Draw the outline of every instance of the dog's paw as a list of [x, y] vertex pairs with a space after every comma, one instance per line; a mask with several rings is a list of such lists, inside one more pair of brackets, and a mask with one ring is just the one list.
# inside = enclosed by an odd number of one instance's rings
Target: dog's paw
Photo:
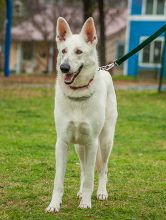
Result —
[[85, 204], [81, 204], [80, 203], [79, 208], [84, 209], [90, 209], [91, 207], [91, 205]]
[[80, 200], [82, 197], [82, 192], [80, 191], [78, 191], [77, 196]]
[[49, 205], [45, 210], [46, 213], [55, 213], [59, 212], [60, 208], [60, 205], [53, 205], [55, 206]]
[[81, 200], [79, 207], [79, 208], [84, 209], [90, 209], [91, 207], [91, 201], [87, 201]]
[[98, 190], [97, 195], [97, 199], [103, 201], [103, 200], [107, 200], [108, 198], [108, 194], [106, 190]]

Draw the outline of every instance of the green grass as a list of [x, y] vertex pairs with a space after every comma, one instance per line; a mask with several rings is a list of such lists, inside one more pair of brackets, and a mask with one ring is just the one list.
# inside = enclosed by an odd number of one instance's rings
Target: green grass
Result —
[[48, 214], [44, 213], [44, 208], [49, 204], [53, 187], [54, 171], [54, 154], [55, 134], [53, 117], [54, 93], [53, 89], [34, 89], [30, 88], [26, 89], [4, 89], [0, 88], [0, 148], [1, 164], [0, 169], [1, 177], [0, 181], [1, 199], [0, 218], [4, 220], [9, 219], [15, 220], [24, 219], [28, 220], [67, 219], [75, 220], [82, 219], [111, 219], [116, 220], [123, 219], [129, 219], [133, 220], [138, 219], [165, 219], [166, 213], [166, 105], [166, 94], [157, 94], [153, 92], [117, 91], [119, 116], [116, 130], [115, 141], [109, 164], [108, 185], [109, 199], [105, 202], [96, 201], [97, 174], [95, 178], [95, 191], [93, 195], [92, 202], [93, 206], [91, 210], [81, 210], [77, 208], [79, 203], [76, 194], [79, 188], [79, 166], [77, 157], [72, 146], [69, 151], [67, 169], [65, 181], [65, 190], [62, 207], [60, 213], [56, 214]]
[[130, 76], [126, 75], [128, 76], [124, 75], [113, 75], [112, 77], [114, 81], [138, 81], [138, 77], [136, 76]]

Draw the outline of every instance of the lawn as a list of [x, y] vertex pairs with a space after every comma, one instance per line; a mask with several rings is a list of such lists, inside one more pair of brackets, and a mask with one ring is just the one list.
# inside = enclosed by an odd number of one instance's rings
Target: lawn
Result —
[[9, 219], [15, 220], [24, 219], [28, 220], [67, 219], [75, 220], [82, 219], [103, 219], [124, 220], [129, 219], [133, 220], [138, 219], [165, 219], [166, 215], [166, 94], [158, 94], [154, 92], [117, 91], [119, 116], [116, 129], [115, 142], [109, 164], [108, 185], [109, 199], [104, 202], [96, 201], [97, 175], [95, 177], [95, 189], [92, 200], [92, 210], [81, 210], [77, 208], [79, 203], [76, 194], [79, 188], [79, 168], [78, 159], [74, 151], [73, 145], [70, 147], [65, 182], [65, 190], [62, 207], [60, 213], [56, 214], [47, 214], [43, 211], [49, 203], [53, 186], [54, 172], [54, 153], [55, 135], [53, 115], [54, 99], [54, 90], [51, 88], [38, 89], [32, 88], [12, 88], [4, 89], [0, 88], [0, 157], [1, 162], [0, 171], [1, 209], [0, 218], [4, 220]]

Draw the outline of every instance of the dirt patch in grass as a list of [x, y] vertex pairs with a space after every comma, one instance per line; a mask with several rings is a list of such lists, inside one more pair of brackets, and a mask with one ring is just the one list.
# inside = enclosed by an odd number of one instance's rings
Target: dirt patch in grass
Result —
[[[46, 75], [40, 74], [35, 74], [29, 75], [25, 74], [21, 74], [19, 75], [11, 75], [11, 76], [7, 78], [2, 75], [1, 74], [0, 81], [0, 85], [3, 86], [17, 85], [30, 84], [44, 84], [53, 85], [55, 84], [57, 75], [55, 74]], [[115, 76], [112, 77], [115, 85], [128, 85], [132, 86], [137, 85], [149, 86], [150, 85], [158, 85], [158, 80], [154, 79], [137, 79], [139, 78], [120, 76], [121, 77]], [[163, 82], [166, 84], [166, 81]]]
[[49, 89], [35, 88], [37, 89], [32, 88], [32, 89], [30, 88], [26, 89], [28, 88], [17, 87], [19, 88], [14, 87], [16, 88], [8, 88], [8, 87], [5, 89], [0, 88], [0, 99], [8, 98], [11, 99], [21, 98], [22, 99], [27, 99], [41, 97], [52, 96], [53, 98], [53, 93], [54, 89], [51, 89], [47, 88]]
[[34, 75], [23, 75], [19, 74], [21, 75], [11, 75], [11, 76], [7, 78], [3, 76], [1, 76], [0, 80], [1, 84], [6, 85], [14, 83], [21, 84], [19, 83], [35, 84], [54, 84], [56, 80], [56, 74], [46, 75], [41, 74], [37, 75], [33, 74]]

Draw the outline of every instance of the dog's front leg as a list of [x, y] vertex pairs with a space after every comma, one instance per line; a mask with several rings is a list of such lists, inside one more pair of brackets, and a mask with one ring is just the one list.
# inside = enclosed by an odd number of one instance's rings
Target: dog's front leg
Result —
[[93, 190], [94, 184], [94, 172], [96, 157], [98, 146], [98, 141], [95, 141], [95, 142], [89, 145], [85, 146], [85, 161], [84, 166], [85, 174], [83, 184], [82, 195], [82, 199], [81, 199], [79, 207], [82, 208], [91, 208], [91, 198]]
[[62, 198], [64, 189], [64, 179], [66, 167], [66, 161], [68, 145], [66, 144], [62, 141], [57, 141], [56, 146], [56, 173], [54, 183], [54, 187], [51, 201], [49, 205], [46, 209], [46, 212], [57, 212], [60, 210], [60, 206], [62, 202]]

